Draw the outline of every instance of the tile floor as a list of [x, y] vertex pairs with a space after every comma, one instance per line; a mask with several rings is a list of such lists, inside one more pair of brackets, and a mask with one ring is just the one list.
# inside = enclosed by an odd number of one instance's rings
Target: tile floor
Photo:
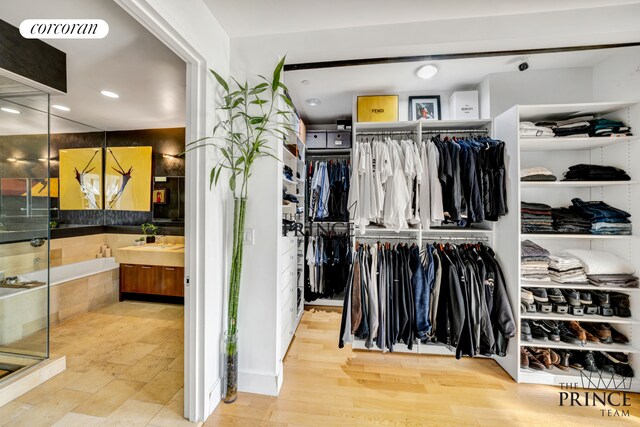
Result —
[[10, 403], [0, 408], [0, 426], [60, 426], [64, 427], [81, 426], [195, 426], [183, 418], [183, 306], [140, 302], [121, 302], [79, 315], [51, 329], [51, 348], [54, 355], [65, 354], [67, 358], [67, 370]]

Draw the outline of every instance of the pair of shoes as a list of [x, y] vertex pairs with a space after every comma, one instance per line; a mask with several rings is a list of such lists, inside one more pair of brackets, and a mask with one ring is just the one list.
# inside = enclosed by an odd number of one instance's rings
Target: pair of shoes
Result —
[[545, 370], [545, 365], [536, 358], [530, 351], [527, 347], [521, 347], [520, 368], [530, 368], [536, 370]]
[[535, 300], [534, 301], [533, 293], [528, 289], [523, 288], [522, 290], [521, 288], [521, 302], [527, 305], [527, 306], [530, 305], [534, 304]]
[[630, 302], [629, 295], [616, 292], [611, 292], [611, 303], [614, 309], [615, 315], [621, 317], [631, 317]]
[[575, 334], [563, 323], [558, 323], [558, 328], [560, 337], [560, 341], [570, 344], [579, 345], [584, 342]]
[[599, 368], [604, 371], [626, 377], [634, 377], [634, 372], [630, 365], [628, 354], [617, 352], [604, 352], [600, 351], [600, 352], [593, 354]]
[[521, 368], [530, 368], [536, 370], [541, 370], [550, 369], [554, 366], [560, 365], [562, 361], [560, 355], [551, 349], [530, 347], [521, 347], [521, 353], [520, 364]]
[[609, 324], [608, 323], [588, 322], [584, 322], [582, 325], [583, 328], [598, 338], [600, 342], [607, 344], [616, 343], [625, 344], [629, 342], [628, 338], [623, 334], [618, 331]]
[[[534, 340], [533, 339], [531, 328], [530, 325], [528, 321], [523, 319], [522, 321], [521, 319], [521, 340], [530, 342]], [[525, 308], [525, 312], [526, 314], [526, 310]]]
[[550, 340], [556, 342], [560, 342], [560, 333], [557, 322], [552, 320], [545, 320], [541, 321], [535, 320], [523, 320], [521, 322], [521, 340], [530, 342], [534, 340], [545, 341]]
[[573, 306], [590, 305], [593, 303], [591, 294], [586, 291], [579, 291], [572, 289], [562, 289], [561, 292], [565, 298], [568, 303]]
[[550, 302], [545, 288], [529, 288], [521, 290], [521, 298], [524, 302], [526, 296], [526, 302], [533, 304], [534, 302], [545, 303]]
[[547, 295], [549, 300], [554, 304], [558, 304], [559, 305], [564, 304], [568, 303], [567, 302], [564, 296], [560, 290], [561, 289], [555, 288], [551, 288], [547, 290]]

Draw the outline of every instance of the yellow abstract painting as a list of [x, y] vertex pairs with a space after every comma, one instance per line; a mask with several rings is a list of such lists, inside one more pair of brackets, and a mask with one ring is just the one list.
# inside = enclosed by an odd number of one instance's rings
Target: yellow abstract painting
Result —
[[102, 148], [81, 148], [79, 149], [60, 149], [59, 154], [59, 186], [60, 210], [87, 210], [102, 209]]
[[151, 211], [152, 152], [152, 147], [144, 147], [111, 147], [106, 149], [105, 176], [105, 209], [112, 210], [141, 211]]

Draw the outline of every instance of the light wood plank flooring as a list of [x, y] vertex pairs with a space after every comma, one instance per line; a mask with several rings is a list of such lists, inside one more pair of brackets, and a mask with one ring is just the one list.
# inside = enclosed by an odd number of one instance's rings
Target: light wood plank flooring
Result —
[[51, 348], [53, 354], [65, 354], [67, 358], [67, 370], [8, 404], [0, 408], [0, 426], [22, 426], [33, 427], [54, 425], [63, 427], [108, 425], [131, 426], [185, 426], [194, 425], [183, 419], [183, 306], [175, 305], [134, 302], [121, 302], [79, 315], [51, 329]]
[[375, 352], [353, 351], [348, 347], [338, 350], [337, 341], [339, 330], [340, 314], [329, 309], [315, 309], [306, 311], [285, 361], [284, 382], [280, 396], [276, 398], [242, 393], [234, 404], [221, 404], [205, 423], [206, 426], [280, 426], [295, 425], [318, 426], [357, 426], [380, 425], [409, 426], [466, 426], [619, 426], [640, 424], [640, 397], [636, 394], [632, 395], [631, 418], [602, 417], [599, 407], [559, 407], [559, 388], [548, 386], [516, 384], [493, 360], [465, 358], [461, 360], [443, 356], [406, 355]]

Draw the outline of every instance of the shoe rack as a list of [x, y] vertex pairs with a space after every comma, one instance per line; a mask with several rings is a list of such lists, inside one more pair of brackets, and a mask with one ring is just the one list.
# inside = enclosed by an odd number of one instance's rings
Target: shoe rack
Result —
[[[588, 342], [584, 346], [561, 342], [543, 341], [526, 342], [520, 339], [520, 333], [509, 344], [508, 361], [504, 367], [515, 380], [521, 383], [558, 385], [562, 383], [581, 383], [581, 372], [575, 368], [565, 371], [555, 368], [541, 371], [520, 367], [520, 347], [552, 348], [556, 350], [622, 352], [627, 353], [636, 377], [640, 376], [640, 289], [601, 287], [590, 285], [566, 285], [549, 282], [542, 284], [521, 279], [520, 270], [520, 241], [528, 239], [556, 254], [565, 249], [588, 249], [609, 251], [632, 263], [636, 270], [636, 275], [640, 275], [640, 196], [638, 181], [612, 182], [520, 182], [519, 173], [524, 168], [543, 166], [551, 170], [559, 181], [569, 166], [581, 163], [617, 166], [626, 170], [633, 180], [640, 179], [635, 166], [640, 158], [640, 138], [636, 136], [619, 138], [601, 137], [579, 138], [519, 138], [518, 124], [522, 121], [537, 121], [547, 119], [559, 119], [584, 115], [594, 115], [621, 120], [631, 126], [635, 132], [640, 132], [640, 119], [634, 111], [635, 102], [609, 102], [603, 103], [528, 105], [516, 105], [494, 119], [494, 136], [507, 143], [508, 202], [509, 214], [495, 225], [495, 249], [504, 269], [519, 329], [522, 319], [608, 323], [629, 338], [629, 344], [609, 344]], [[600, 200], [631, 213], [633, 236], [606, 236], [575, 234], [521, 234], [520, 202], [544, 203], [553, 207], [569, 206], [575, 196], [585, 200]], [[609, 290], [629, 295], [630, 301], [631, 317], [605, 316], [598, 314], [573, 315], [569, 313], [520, 313], [520, 289], [532, 287], [571, 288], [579, 291]], [[640, 380], [632, 381], [631, 391], [640, 391]]]

